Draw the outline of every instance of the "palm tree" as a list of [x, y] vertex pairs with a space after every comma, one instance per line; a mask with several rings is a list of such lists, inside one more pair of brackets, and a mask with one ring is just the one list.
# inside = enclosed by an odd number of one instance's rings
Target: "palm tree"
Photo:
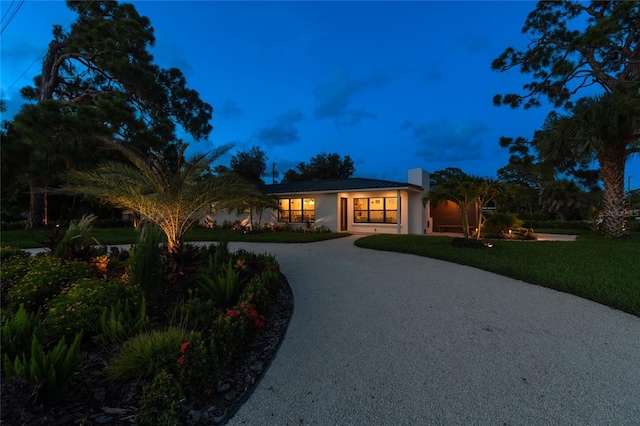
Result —
[[126, 208], [162, 229], [166, 236], [169, 252], [174, 253], [179, 251], [183, 242], [183, 236], [190, 227], [211, 212], [212, 208], [223, 210], [240, 204], [242, 200], [253, 195], [256, 188], [239, 177], [230, 175], [218, 176], [209, 173], [209, 166], [231, 147], [225, 146], [210, 153], [193, 156], [188, 160], [184, 161], [184, 152], [187, 146], [184, 144], [178, 156], [178, 164], [171, 167], [157, 155], [146, 156], [115, 143], [107, 141], [109, 145], [123, 154], [130, 163], [110, 161], [103, 163], [91, 171], [73, 171], [67, 174], [68, 183], [61, 189], [66, 192], [90, 196], [119, 208]]
[[427, 202], [438, 203], [449, 201], [456, 203], [460, 211], [464, 238], [469, 238], [469, 225], [468, 210], [477, 200], [479, 194], [478, 187], [471, 176], [465, 175], [458, 177], [453, 177], [441, 181], [436, 187], [432, 188], [422, 200], [424, 206]]
[[616, 91], [589, 98], [583, 98], [579, 100], [569, 116], [551, 112], [545, 121], [543, 129], [535, 143], [542, 158], [554, 162], [561, 162], [567, 159], [595, 159], [599, 162], [601, 178], [604, 184], [603, 201], [604, 218], [602, 226], [606, 235], [612, 237], [619, 237], [625, 234], [624, 207], [625, 200], [624, 179], [625, 163], [629, 156], [640, 151], [640, 99], [637, 94], [631, 94]]
[[477, 191], [477, 223], [478, 223], [476, 235], [476, 239], [481, 239], [481, 231], [486, 220], [483, 213], [484, 208], [494, 201], [503, 194], [505, 190], [503, 185], [494, 179], [478, 177], [471, 177], [472, 181], [476, 185]]

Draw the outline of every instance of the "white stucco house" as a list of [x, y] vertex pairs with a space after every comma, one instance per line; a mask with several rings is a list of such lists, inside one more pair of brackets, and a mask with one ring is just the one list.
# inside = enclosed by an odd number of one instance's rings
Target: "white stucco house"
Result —
[[[409, 169], [407, 182], [396, 182], [377, 179], [355, 178], [322, 180], [264, 185], [261, 189], [266, 193], [277, 197], [279, 201], [280, 211], [269, 210], [262, 213], [261, 224], [304, 226], [307, 221], [316, 226], [323, 226], [334, 232], [404, 234], [423, 234], [432, 232], [429, 203], [425, 208], [422, 203], [422, 198], [429, 190], [429, 173], [420, 168]], [[234, 222], [238, 220], [244, 224], [249, 226], [249, 213], [231, 214], [217, 212], [213, 217], [219, 225], [225, 221]], [[254, 212], [253, 221], [257, 223], [257, 216]]]

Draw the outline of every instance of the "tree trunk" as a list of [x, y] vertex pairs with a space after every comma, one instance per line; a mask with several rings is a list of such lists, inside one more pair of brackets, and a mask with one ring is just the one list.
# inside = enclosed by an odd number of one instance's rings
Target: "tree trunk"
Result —
[[462, 222], [463, 232], [464, 238], [467, 239], [469, 238], [469, 228], [468, 207], [469, 207], [467, 203], [459, 203], [458, 205], [460, 209]]
[[625, 197], [624, 184], [625, 154], [624, 147], [621, 149], [615, 147], [606, 150], [598, 156], [600, 166], [601, 176], [604, 184], [603, 201], [603, 219], [602, 228], [607, 236], [617, 238], [625, 235], [625, 224], [624, 211]]
[[42, 183], [36, 178], [30, 178], [30, 193], [29, 208], [27, 220], [27, 229], [36, 229], [44, 227], [48, 224], [47, 215], [47, 205], [46, 192], [42, 190], [47, 185]]

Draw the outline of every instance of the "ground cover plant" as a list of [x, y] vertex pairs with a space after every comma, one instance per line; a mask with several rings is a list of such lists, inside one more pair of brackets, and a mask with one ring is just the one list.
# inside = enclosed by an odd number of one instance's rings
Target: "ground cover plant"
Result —
[[[30, 257], [15, 249], [1, 249], [3, 282], [2, 313], [2, 422], [9, 424], [95, 424], [192, 424], [204, 419], [207, 424], [222, 423], [234, 401], [254, 383], [265, 365], [255, 353], [254, 341], [261, 338], [275, 298], [280, 297], [283, 281], [276, 258], [268, 254], [256, 254], [242, 250], [231, 252], [225, 242], [198, 247], [185, 243], [180, 252], [169, 252], [165, 244], [158, 250], [158, 233], [147, 228], [138, 233], [135, 247], [130, 251], [115, 250], [82, 260], [67, 258], [78, 254], [76, 250], [63, 249], [52, 242], [45, 253]], [[93, 240], [89, 235], [89, 227], [71, 226], [75, 248]], [[252, 363], [238, 380], [238, 366], [248, 361]], [[51, 239], [66, 245], [69, 235]]]
[[439, 236], [393, 235], [377, 235], [360, 238], [354, 243], [359, 247], [413, 254], [444, 260], [475, 267], [524, 281], [580, 296], [636, 315], [640, 315], [640, 264], [638, 260], [640, 237], [639, 233], [633, 233], [625, 239], [613, 239], [605, 238], [594, 232], [578, 235], [576, 242], [546, 241], [515, 241], [491, 240], [493, 247], [488, 250], [473, 250], [456, 248], [451, 245], [451, 237]]

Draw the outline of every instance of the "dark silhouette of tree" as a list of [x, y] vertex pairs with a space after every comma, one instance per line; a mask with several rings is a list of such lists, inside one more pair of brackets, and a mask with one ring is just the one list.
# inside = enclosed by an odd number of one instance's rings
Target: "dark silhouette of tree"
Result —
[[266, 170], [266, 163], [267, 155], [260, 147], [254, 146], [247, 151], [242, 151], [237, 153], [231, 158], [229, 171], [230, 171], [244, 178], [248, 181], [257, 185], [261, 185], [265, 183], [261, 177], [265, 176]]
[[311, 158], [309, 163], [301, 162], [296, 166], [297, 170], [289, 169], [285, 174], [283, 178], [283, 182], [289, 182], [347, 178], [351, 177], [355, 171], [354, 162], [347, 154], [343, 159], [339, 154], [335, 153], [328, 154], [323, 152]]
[[154, 64], [149, 49], [155, 42], [153, 28], [148, 18], [139, 15], [133, 5], [107, 1], [67, 1], [67, 6], [78, 14], [67, 32], [59, 25], [53, 27], [53, 39], [49, 44], [39, 76], [35, 78], [35, 86], [22, 88], [21, 94], [28, 100], [37, 103], [24, 105], [14, 119], [16, 129], [20, 134], [20, 142], [29, 146], [30, 199], [28, 227], [36, 227], [47, 223], [47, 188], [59, 178], [59, 172], [70, 167], [78, 168], [95, 165], [99, 156], [97, 136], [110, 137], [122, 144], [134, 146], [143, 151], [161, 154], [169, 145], [181, 143], [176, 136], [176, 125], [197, 140], [207, 137], [212, 129], [210, 123], [212, 107], [200, 99], [197, 92], [186, 87], [186, 80], [179, 69], [163, 69]]
[[532, 75], [532, 81], [523, 86], [524, 94], [494, 95], [494, 105], [523, 106], [527, 108], [540, 105], [541, 98], [545, 97], [557, 107], [571, 107], [573, 95], [583, 88], [599, 84], [607, 92], [615, 90], [632, 92], [638, 89], [640, 82], [640, 53], [638, 44], [640, 40], [640, 4], [632, 1], [593, 1], [588, 3], [573, 1], [540, 1], [527, 18], [522, 31], [530, 41], [525, 52], [509, 47], [492, 62], [492, 69], [501, 72], [517, 69], [522, 73]]
[[587, 162], [597, 158], [600, 167], [600, 172], [604, 187], [602, 205], [604, 211], [602, 228], [608, 236], [619, 237], [625, 234], [625, 190], [624, 173], [626, 160], [632, 154], [640, 152], [640, 98], [616, 91], [591, 98], [580, 99], [569, 114], [560, 114], [553, 112], [548, 116], [543, 128], [536, 139], [536, 146], [542, 158], [555, 162], [561, 162], [567, 159], [582, 159]]
[[[605, 212], [604, 230], [607, 234], [614, 237], [624, 234], [624, 167], [629, 154], [640, 152], [637, 142], [638, 129], [623, 131], [630, 123], [637, 122], [638, 112], [637, 103], [640, 84], [640, 3], [630, 1], [594, 1], [587, 3], [572, 1], [540, 1], [525, 21], [523, 32], [528, 35], [530, 42], [524, 52], [510, 47], [492, 62], [492, 69], [502, 72], [517, 69], [532, 76], [532, 81], [524, 85], [522, 94], [511, 93], [494, 96], [494, 105], [523, 106], [527, 108], [540, 105], [545, 96], [555, 107], [566, 109], [567, 114], [552, 113], [548, 118], [542, 133], [534, 138], [544, 160], [568, 168], [572, 161], [598, 160], [604, 185], [603, 205]], [[606, 93], [599, 98], [574, 102], [573, 96], [582, 89], [594, 85], [602, 88]]]

